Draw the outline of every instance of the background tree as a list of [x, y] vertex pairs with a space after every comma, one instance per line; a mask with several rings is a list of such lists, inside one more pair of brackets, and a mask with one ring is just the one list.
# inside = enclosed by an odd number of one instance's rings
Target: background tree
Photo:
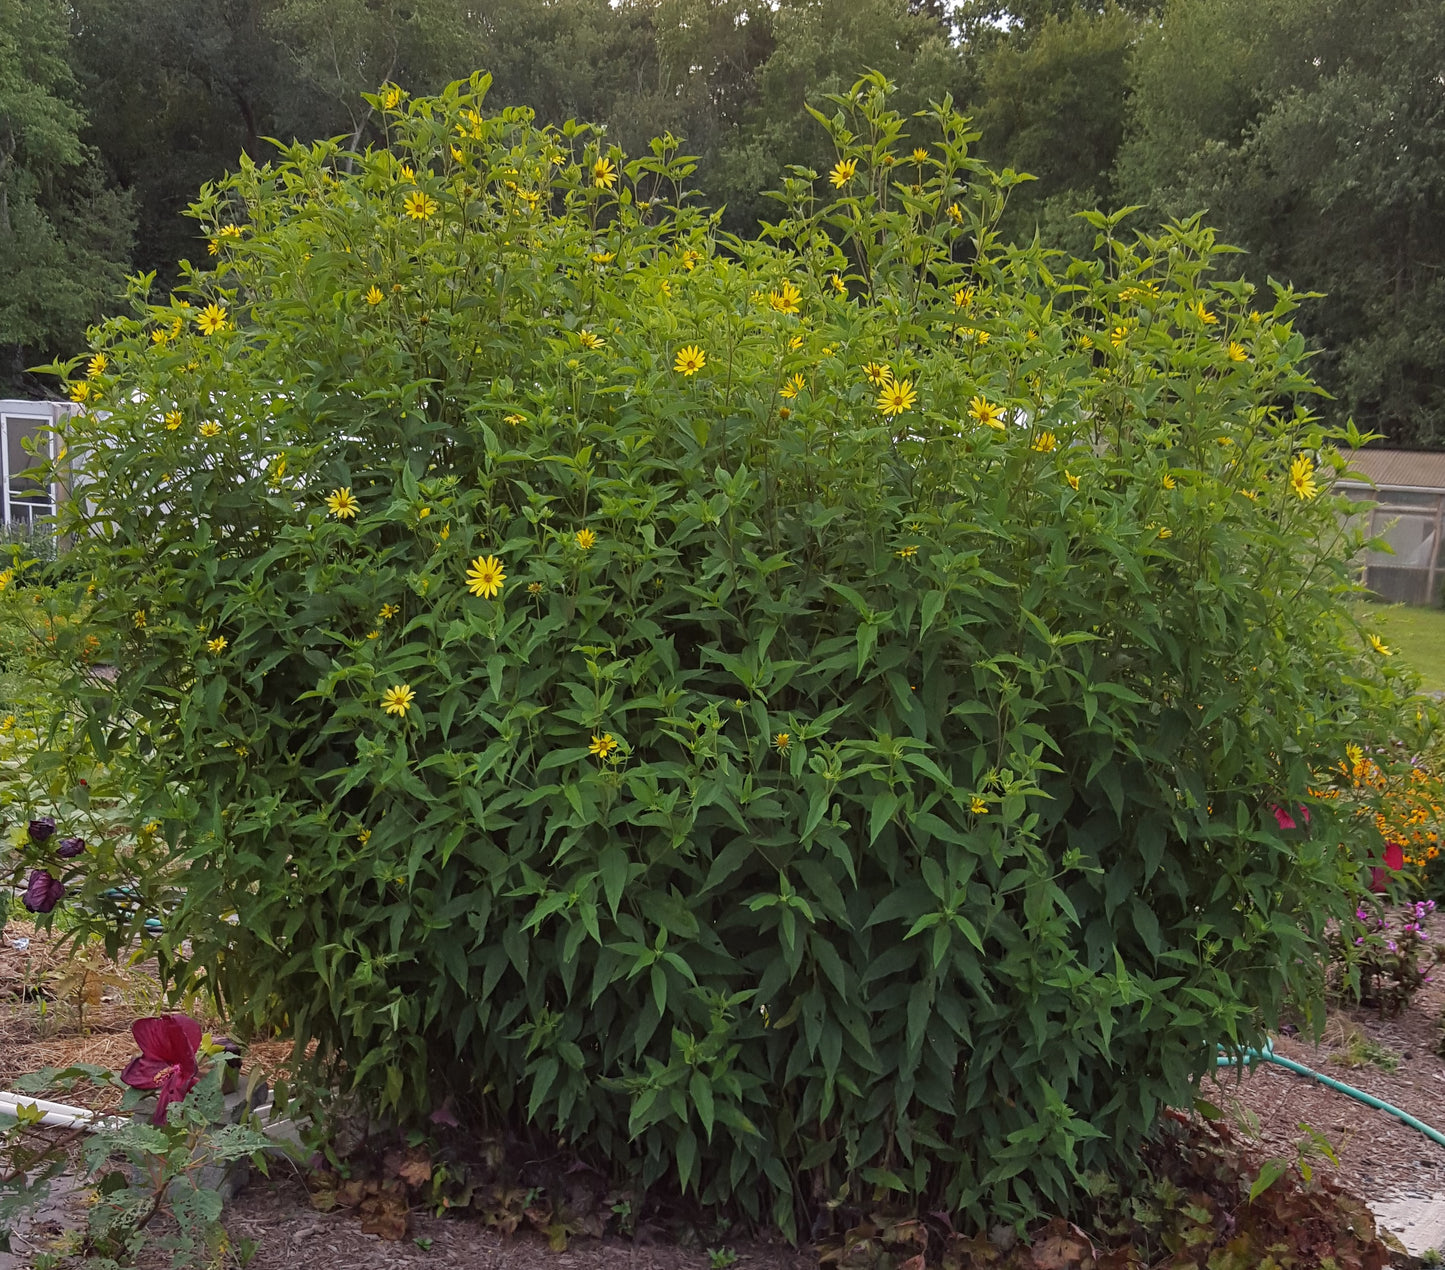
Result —
[[1113, 172], [1123, 138], [1129, 89], [1130, 51], [1139, 33], [1139, 22], [1113, 3], [1098, 13], [1079, 7], [1062, 19], [1050, 13], [1034, 32], [1025, 28], [992, 48], [984, 59], [981, 93], [974, 106], [975, 123], [982, 132], [982, 151], [995, 164], [1035, 175], [1037, 180], [1015, 191], [1001, 232], [1025, 239], [1039, 226], [1050, 240], [1080, 252], [1091, 247], [1094, 232], [1075, 217], [1076, 211], [1116, 203]]
[[92, 151], [79, 138], [86, 119], [78, 104], [77, 86], [66, 61], [67, 19], [61, 0], [11, 0], [0, 8], [0, 277], [0, 344], [5, 351], [0, 367], [0, 390], [18, 391], [27, 386], [24, 368], [48, 351], [52, 354], [77, 346], [88, 323], [98, 320], [121, 291], [130, 254], [133, 223], [129, 199], [106, 186]]
[[1139, 51], [1131, 113], [1131, 136], [1120, 159], [1119, 184], [1126, 201], [1146, 202], [1152, 214], [1184, 215], [1206, 206], [1225, 236], [1250, 249], [1235, 267], [1257, 280], [1274, 275], [1325, 295], [1306, 311], [1302, 324], [1321, 351], [1316, 373], [1337, 400], [1323, 408], [1406, 445], [1445, 445], [1445, 100], [1439, 76], [1445, 61], [1445, 7], [1420, 0], [1385, 0], [1363, 11], [1328, 0], [1282, 0], [1263, 6], [1240, 0], [1176, 0]]

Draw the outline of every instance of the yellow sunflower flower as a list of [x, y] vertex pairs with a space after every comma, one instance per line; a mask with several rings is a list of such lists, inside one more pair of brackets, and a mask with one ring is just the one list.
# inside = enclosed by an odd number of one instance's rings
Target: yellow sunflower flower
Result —
[[607, 158], [599, 157], [592, 166], [592, 178], [595, 186], [609, 190], [615, 185], [617, 177], [614, 164]]
[[917, 400], [917, 394], [909, 379], [893, 380], [882, 386], [877, 401], [877, 408], [888, 417], [896, 416], [912, 408]]
[[1319, 488], [1315, 480], [1315, 468], [1308, 456], [1300, 455], [1292, 462], [1287, 483], [1290, 489], [1299, 500], [1306, 501], [1318, 496]]
[[365, 294], [365, 300], [368, 305], [373, 306], [381, 304], [384, 299], [384, 294], [377, 285], [373, 284], [368, 289]]
[[618, 743], [608, 732], [601, 735], [594, 734], [589, 745], [589, 753], [600, 759], [607, 759], [618, 747]]
[[853, 159], [845, 159], [837, 162], [830, 172], [829, 179], [833, 186], [840, 189], [850, 181], [856, 173], [857, 161]]
[[326, 504], [331, 513], [339, 520], [351, 519], [356, 517], [359, 506], [359, 502], [354, 498], [350, 487], [340, 487], [326, 497]]
[[1052, 452], [1057, 447], [1057, 439], [1053, 431], [1044, 431], [1035, 438], [1031, 447], [1035, 452], [1044, 453]]
[[436, 213], [438, 206], [437, 201], [425, 192], [420, 190], [413, 190], [404, 197], [403, 206], [406, 215], [413, 220], [420, 221], [429, 219]]
[[164, 417], [164, 423], [167, 430], [177, 430], [181, 427], [183, 420], [182, 413], [178, 410], [173, 410], [166, 413]]
[[212, 653], [219, 653], [224, 651], [228, 646], [228, 641], [226, 637], [222, 636], [218, 636], [207, 641], [206, 646], [207, 650]]
[[1228, 345], [1227, 354], [1230, 361], [1237, 362], [1248, 362], [1248, 354], [1244, 347], [1235, 341], [1230, 341]]
[[1001, 431], [1005, 430], [1005, 425], [1002, 421], [1002, 408], [988, 401], [982, 395], [974, 397], [970, 402], [969, 413], [977, 423]]
[[786, 399], [795, 399], [806, 386], [806, 381], [802, 373], [796, 373], [787, 380], [779, 391], [779, 395]]
[[1374, 652], [1383, 656], [1393, 656], [1393, 651], [1382, 640], [1378, 635], [1372, 633], [1367, 636], [1368, 644]]
[[690, 345], [680, 349], [676, 355], [674, 367], [675, 371], [689, 377], [701, 370], [706, 365], [706, 353], [700, 346]]
[[597, 535], [589, 528], [583, 528], [574, 535], [575, 545], [581, 550], [586, 551], [591, 549], [597, 541]]
[[892, 380], [893, 376], [889, 367], [885, 364], [870, 362], [863, 366], [863, 372], [869, 383], [876, 387], [881, 387]]
[[89, 361], [87, 367], [87, 377], [93, 379], [99, 377], [106, 369], [108, 365], [108, 357], [102, 352], [97, 352]]
[[212, 335], [224, 329], [226, 325], [226, 312], [225, 307], [213, 301], [205, 307], [197, 317], [197, 324], [202, 333], [208, 336]]
[[595, 350], [603, 348], [606, 340], [590, 331], [585, 330], [578, 333], [578, 341], [584, 349]]
[[207, 421], [200, 426], [199, 432], [202, 437], [210, 438], [220, 434], [222, 430], [221, 425], [213, 421]]
[[1067, 482], [1073, 491], [1078, 491], [1080, 487], [1080, 478], [1070, 473], [1066, 470], [1064, 474]]
[[768, 292], [768, 302], [773, 309], [784, 314], [795, 314], [800, 311], [801, 291], [789, 281], [784, 281], [778, 289]]
[[408, 684], [398, 684], [387, 689], [382, 693], [381, 703], [383, 711], [388, 714], [402, 717], [406, 715], [415, 698], [415, 693]]
[[466, 574], [466, 579], [469, 591], [475, 596], [490, 599], [499, 594], [507, 575], [503, 572], [503, 564], [497, 557], [489, 555], [485, 557], [478, 557], [473, 561]]

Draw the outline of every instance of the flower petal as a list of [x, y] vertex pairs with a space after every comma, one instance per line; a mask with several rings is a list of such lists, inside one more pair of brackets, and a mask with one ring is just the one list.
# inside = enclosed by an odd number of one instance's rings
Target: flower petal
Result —
[[171, 1066], [157, 1059], [141, 1055], [132, 1059], [121, 1073], [120, 1078], [124, 1083], [133, 1088], [149, 1090], [155, 1088], [159, 1075]]

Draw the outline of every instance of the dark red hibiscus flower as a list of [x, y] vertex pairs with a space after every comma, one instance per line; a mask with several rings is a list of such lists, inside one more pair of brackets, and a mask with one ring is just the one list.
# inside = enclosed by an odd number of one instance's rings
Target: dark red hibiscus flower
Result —
[[202, 1038], [201, 1024], [186, 1014], [169, 1014], [160, 1017], [138, 1019], [133, 1024], [132, 1033], [142, 1053], [130, 1062], [121, 1074], [122, 1081], [133, 1088], [157, 1091], [157, 1104], [153, 1119], [155, 1125], [164, 1125], [169, 1104], [183, 1099], [199, 1080], [197, 1054]]
[[[1405, 859], [1402, 845], [1397, 842], [1388, 842], [1383, 853], [1384, 863], [1390, 871], [1399, 871], [1404, 867]], [[1382, 894], [1386, 889], [1387, 874], [1385, 869], [1375, 866], [1371, 870], [1371, 891]]]

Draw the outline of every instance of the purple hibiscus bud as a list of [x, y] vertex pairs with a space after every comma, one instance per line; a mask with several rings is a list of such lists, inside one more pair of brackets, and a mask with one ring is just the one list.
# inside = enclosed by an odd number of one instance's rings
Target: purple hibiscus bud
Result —
[[49, 816], [32, 819], [28, 825], [28, 832], [32, 841], [38, 844], [44, 843], [54, 834], [56, 827], [55, 819]]
[[82, 854], [85, 850], [85, 839], [78, 837], [66, 837], [59, 840], [56, 854], [63, 859], [72, 859]]
[[51, 912], [65, 893], [65, 886], [47, 871], [36, 869], [31, 872], [23, 898], [24, 907], [30, 912], [40, 914]]

